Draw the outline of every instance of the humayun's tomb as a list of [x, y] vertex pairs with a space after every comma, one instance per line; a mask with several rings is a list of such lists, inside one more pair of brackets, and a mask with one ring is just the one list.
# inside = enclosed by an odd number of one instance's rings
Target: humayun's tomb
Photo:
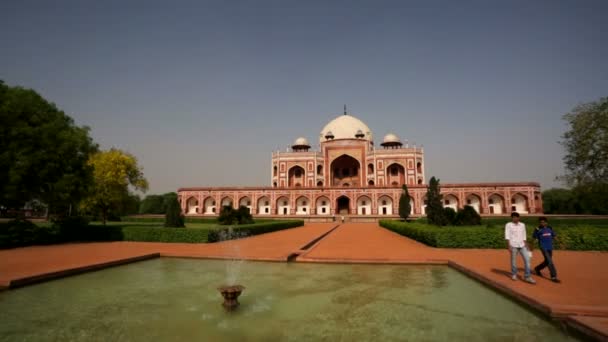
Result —
[[[273, 152], [270, 168], [270, 186], [250, 187], [194, 187], [178, 189], [178, 196], [183, 212], [189, 216], [217, 216], [222, 206], [247, 206], [254, 216], [295, 216], [321, 220], [343, 215], [354, 219], [373, 219], [383, 216], [397, 216], [399, 199], [403, 184], [407, 184], [411, 198], [412, 216], [425, 215], [425, 197], [427, 189], [423, 148], [403, 142], [394, 134], [385, 135], [378, 149], [374, 144], [372, 131], [366, 124], [345, 112], [324, 126], [319, 136], [319, 149], [314, 151], [306, 138], [297, 138], [288, 152]], [[511, 182], [507, 183], [481, 183], [441, 184], [444, 206], [457, 209], [467, 205], [471, 206], [482, 215], [504, 215], [516, 211], [520, 213], [542, 213], [540, 185], [534, 182]]]

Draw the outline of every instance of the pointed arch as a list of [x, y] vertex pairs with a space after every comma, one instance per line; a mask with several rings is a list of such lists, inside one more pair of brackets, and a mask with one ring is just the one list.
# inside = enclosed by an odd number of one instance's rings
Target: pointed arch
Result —
[[296, 199], [296, 210], [295, 214], [298, 215], [309, 215], [310, 213], [310, 205], [311, 207], [310, 199], [306, 196], [302, 195]]
[[291, 210], [290, 201], [288, 197], [284, 196], [280, 196], [276, 201], [276, 214], [279, 215], [289, 215]]
[[330, 200], [327, 196], [323, 195], [316, 198], [316, 214], [319, 215], [329, 215], [331, 212], [331, 205], [330, 207], [331, 202]]
[[195, 214], [199, 213], [199, 205], [198, 200], [196, 197], [192, 196], [188, 198], [186, 202], [186, 213], [189, 214]]
[[249, 212], [252, 213], [251, 211], [252, 209], [252, 202], [250, 197], [248, 196], [242, 196], [239, 200], [239, 207], [243, 206], [249, 209]]
[[270, 198], [265, 195], [258, 198], [257, 203], [257, 214], [260, 215], [270, 215], [271, 213], [271, 205]]
[[498, 193], [494, 193], [488, 196], [488, 204], [489, 214], [501, 214], [505, 213], [505, 204], [504, 197]]
[[357, 198], [357, 214], [360, 215], [371, 215], [372, 213], [372, 200], [369, 196], [365, 195], [362, 195]]
[[515, 211], [521, 214], [526, 214], [529, 212], [528, 197], [522, 193], [518, 192], [518, 193], [513, 194], [511, 198], [511, 211]]
[[220, 202], [221, 203], [221, 207], [228, 206], [229, 206], [234, 208], [234, 201], [232, 197], [230, 196], [224, 196]]
[[381, 195], [378, 199], [378, 214], [381, 215], [393, 215], [393, 208], [394, 202], [392, 197], [388, 195]]
[[216, 207], [216, 199], [210, 196], [208, 197], [206, 197], [203, 203], [203, 214], [215, 214], [217, 210]]
[[479, 194], [475, 193], [470, 193], [465, 196], [465, 205], [472, 206], [470, 207], [474, 208], [477, 213], [481, 213], [481, 197]]

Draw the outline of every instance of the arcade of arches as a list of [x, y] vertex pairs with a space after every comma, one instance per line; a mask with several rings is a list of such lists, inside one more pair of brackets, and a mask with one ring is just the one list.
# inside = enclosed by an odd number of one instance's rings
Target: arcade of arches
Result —
[[[245, 190], [233, 188], [213, 189], [180, 189], [179, 198], [183, 211], [187, 215], [213, 216], [218, 214], [222, 206], [226, 205], [247, 207], [254, 216], [322, 216], [331, 215], [384, 216], [395, 216], [398, 212], [398, 204], [401, 190], [392, 188], [350, 188], [304, 189], [286, 192], [271, 188], [249, 189]], [[443, 200], [443, 207], [450, 207], [456, 210], [467, 205], [472, 207], [482, 215], [505, 215], [515, 211], [524, 214], [542, 212], [542, 200], [540, 196], [540, 189], [532, 185], [507, 187], [494, 187], [491, 192], [477, 191], [460, 186], [452, 189], [449, 185], [442, 188]], [[414, 187], [410, 188], [411, 215], [416, 216], [425, 215], [426, 201], [425, 202], [426, 187]], [[232, 198], [239, 198], [236, 202]]]

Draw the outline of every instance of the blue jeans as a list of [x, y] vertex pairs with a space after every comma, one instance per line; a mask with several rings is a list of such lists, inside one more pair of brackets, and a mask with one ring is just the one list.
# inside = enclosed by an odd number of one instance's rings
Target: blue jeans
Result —
[[544, 257], [544, 261], [537, 266], [536, 265], [535, 270], [540, 271], [546, 267], [548, 267], [550, 271], [550, 274], [552, 278], [557, 278], [556, 269], [552, 260], [552, 250], [546, 250], [541, 248]]
[[510, 247], [511, 249], [511, 267], [512, 275], [516, 275], [518, 270], [516, 264], [516, 262], [517, 254], [521, 254], [524, 260], [525, 272], [524, 277], [528, 279], [531, 275], [530, 264], [530, 259], [528, 253], [528, 251], [526, 247], [516, 248], [518, 247]]

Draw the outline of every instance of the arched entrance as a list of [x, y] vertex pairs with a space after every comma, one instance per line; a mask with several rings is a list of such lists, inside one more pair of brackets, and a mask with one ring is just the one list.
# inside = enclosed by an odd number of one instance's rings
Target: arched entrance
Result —
[[334, 160], [331, 164], [331, 178], [330, 176], [332, 186], [361, 186], [361, 178], [360, 165], [358, 161], [354, 158], [350, 156], [346, 155], [342, 155]]
[[337, 199], [336, 212], [336, 214], [344, 215], [348, 215], [350, 212], [350, 200], [347, 196], [342, 196]]
[[288, 186], [291, 187], [297, 187], [304, 186], [305, 182], [305, 169], [299, 166], [294, 166], [289, 170], [288, 175]]

